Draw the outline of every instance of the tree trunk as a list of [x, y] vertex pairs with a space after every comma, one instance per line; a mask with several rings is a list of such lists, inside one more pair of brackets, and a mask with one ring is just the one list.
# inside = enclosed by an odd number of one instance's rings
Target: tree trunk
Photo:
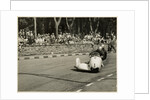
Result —
[[91, 18], [89, 18], [90, 26], [90, 30], [92, 34], [93, 32], [93, 30]]
[[37, 35], [37, 28], [36, 21], [36, 17], [34, 17], [34, 36], [36, 39]]
[[75, 18], [74, 17], [70, 25], [69, 26], [69, 22], [67, 18], [66, 19], [66, 23], [69, 31], [72, 35], [72, 29], [74, 22]]
[[54, 17], [55, 25], [56, 31], [56, 35], [55, 33], [56, 37], [57, 39], [58, 37], [58, 28], [61, 21], [61, 18], [59, 18], [57, 22], [56, 17]]
[[95, 29], [93, 28], [93, 24], [96, 24], [90, 19], [92, 18], [89, 18], [90, 26], [90, 31], [95, 34], [93, 34], [94, 36], [97, 31], [99, 26], [99, 19], [98, 19]]
[[78, 36], [81, 32], [80, 31], [80, 25], [78, 25]]
[[58, 38], [58, 26], [60, 25], [56, 24], [55, 23], [56, 33], [56, 38]]

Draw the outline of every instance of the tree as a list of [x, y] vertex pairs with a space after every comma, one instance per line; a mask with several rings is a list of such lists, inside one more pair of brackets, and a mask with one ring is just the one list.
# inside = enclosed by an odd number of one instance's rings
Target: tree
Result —
[[90, 31], [95, 34], [97, 32], [99, 25], [99, 18], [89, 18], [90, 27]]
[[101, 30], [102, 35], [101, 33], [101, 35], [105, 37], [106, 37], [106, 32], [108, 34], [109, 32], [109, 36], [113, 31], [116, 35], [116, 18], [115, 17], [109, 18], [104, 18], [106, 17], [98, 19], [100, 20], [99, 27], [100, 25], [99, 30]]
[[36, 17], [34, 17], [34, 35], [36, 38], [37, 34], [37, 29], [36, 26], [37, 28], [36, 21]]
[[58, 38], [58, 27], [61, 21], [61, 16], [59, 19], [58, 17], [58, 22], [55, 16], [54, 18], [56, 31], [56, 38]]
[[33, 27], [33, 18], [31, 17], [19, 17], [18, 20], [18, 31], [21, 29], [26, 29], [27, 28], [32, 29]]
[[[73, 27], [73, 26], [75, 18], [71, 19], [72, 18], [67, 19], [69, 18], [66, 18], [66, 22], [69, 32], [72, 33], [73, 29], [72, 31]], [[70, 24], [68, 23], [71, 22]]]

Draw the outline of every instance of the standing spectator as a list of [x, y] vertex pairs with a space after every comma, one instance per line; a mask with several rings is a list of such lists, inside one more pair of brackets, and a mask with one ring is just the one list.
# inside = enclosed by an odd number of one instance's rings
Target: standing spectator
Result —
[[29, 31], [29, 35], [28, 40], [29, 45], [32, 45], [35, 41], [34, 42], [34, 37], [32, 31]]
[[54, 44], [55, 42], [55, 36], [53, 32], [51, 35], [51, 43]]
[[62, 32], [58, 35], [58, 43], [62, 43], [63, 42], [62, 39], [63, 39]]
[[116, 37], [113, 32], [111, 35], [111, 40], [110, 44], [111, 48], [115, 51], [113, 52], [116, 52], [115, 44], [116, 42]]

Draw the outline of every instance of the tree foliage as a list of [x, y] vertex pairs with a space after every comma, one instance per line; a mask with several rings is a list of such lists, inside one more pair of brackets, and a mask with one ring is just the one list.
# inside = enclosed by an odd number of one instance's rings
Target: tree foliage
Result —
[[[20, 31], [20, 29], [30, 30], [34, 32], [37, 32], [37, 34], [43, 34], [48, 33], [50, 34], [55, 33], [56, 36], [56, 38], [61, 31], [63, 33], [68, 32], [72, 34], [79, 35], [82, 37], [87, 34], [91, 34], [92, 33], [93, 35], [97, 33], [99, 33], [103, 36], [105, 37], [107, 32], [108, 33], [111, 34], [113, 31], [116, 35], [117, 31], [117, 18], [115, 17], [63, 17], [59, 18], [49, 17], [35, 17], [37, 18], [33, 17], [18, 17], [18, 31]], [[36, 25], [36, 31], [35, 28], [35, 23]], [[36, 20], [36, 24], [35, 21], [35, 19]]]

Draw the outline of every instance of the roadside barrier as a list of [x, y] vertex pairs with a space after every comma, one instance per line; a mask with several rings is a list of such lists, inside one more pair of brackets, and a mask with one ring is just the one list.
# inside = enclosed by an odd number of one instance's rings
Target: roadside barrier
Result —
[[24, 60], [37, 59], [42, 59], [49, 58], [62, 57], [72, 56], [76, 56], [80, 55], [78, 56], [83, 55], [89, 55], [89, 53], [76, 53], [72, 54], [58, 54], [46, 55], [42, 55], [36, 56], [38, 55], [34, 56], [30, 56], [18, 57], [18, 60]]

